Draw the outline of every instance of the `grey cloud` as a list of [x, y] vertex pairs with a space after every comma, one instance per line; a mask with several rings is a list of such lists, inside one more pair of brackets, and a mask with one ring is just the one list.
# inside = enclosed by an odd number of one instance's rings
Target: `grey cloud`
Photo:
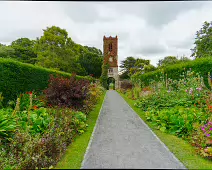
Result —
[[136, 50], [135, 48], [135, 52], [138, 54], [142, 54], [147, 56], [149, 55], [158, 54], [166, 52], [166, 50], [165, 46], [158, 44], [156, 45], [150, 45], [142, 47], [141, 45], [140, 49], [138, 46]]
[[35, 39], [37, 37], [38, 37], [42, 36], [42, 32], [44, 31], [37, 29], [23, 30], [19, 29], [21, 30], [15, 30], [2, 35], [0, 33], [0, 41], [3, 42], [11, 42], [19, 38], [28, 37], [26, 38]]
[[185, 39], [181, 41], [173, 41], [168, 43], [170, 47], [176, 48], [179, 49], [190, 49], [194, 44], [194, 40], [195, 42], [194, 36], [190, 36]]
[[87, 2], [83, 1], [85, 2], [64, 2], [61, 4], [60, 4], [65, 14], [67, 14], [74, 22], [79, 23], [88, 23], [90, 24], [100, 19], [98, 11], [96, 7], [97, 4], [95, 3]]
[[118, 11], [124, 14], [128, 13], [136, 15], [145, 19], [149, 25], [151, 25], [157, 27], [163, 26], [163, 25], [168, 23], [176, 18], [178, 14], [185, 12], [192, 9], [197, 9], [210, 2], [184, 2], [186, 1], [180, 2], [165, 2], [167, 1], [161, 2], [163, 1], [159, 2], [153, 1], [155, 2], [139, 2], [123, 3], [119, 3], [112, 5], [111, 3], [111, 7], [115, 8]]

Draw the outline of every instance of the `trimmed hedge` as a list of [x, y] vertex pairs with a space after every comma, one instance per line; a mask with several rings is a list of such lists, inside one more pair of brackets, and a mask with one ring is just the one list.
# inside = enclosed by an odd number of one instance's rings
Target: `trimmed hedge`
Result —
[[180, 75], [191, 68], [194, 72], [198, 73], [204, 78], [204, 82], [207, 87], [210, 88], [208, 82], [208, 72], [212, 73], [212, 58], [203, 58], [201, 59], [197, 59], [183, 63], [176, 64], [169, 66], [162, 68], [164, 69], [159, 69], [155, 71], [146, 73], [144, 74], [136, 74], [131, 77], [132, 82], [140, 84], [143, 87], [148, 86], [152, 80], [156, 81], [156, 82], [160, 81], [161, 77], [164, 78], [167, 73], [167, 78], [172, 78], [170, 79], [176, 80], [180, 79]]
[[[73, 75], [68, 73], [45, 68], [39, 66], [35, 66], [31, 64], [23, 63], [10, 59], [8, 59], [0, 58], [0, 93], [1, 91], [4, 98], [3, 102], [4, 106], [9, 100], [16, 100], [18, 95], [25, 92], [30, 91], [36, 91], [38, 92], [43, 90], [47, 88], [48, 86], [48, 81], [50, 77], [51, 74], [55, 76], [59, 75], [66, 78], [69, 78]], [[95, 80], [93, 79], [95, 78], [85, 76], [85, 77], [80, 76], [76, 76], [77, 79], [85, 79], [91, 81]]]

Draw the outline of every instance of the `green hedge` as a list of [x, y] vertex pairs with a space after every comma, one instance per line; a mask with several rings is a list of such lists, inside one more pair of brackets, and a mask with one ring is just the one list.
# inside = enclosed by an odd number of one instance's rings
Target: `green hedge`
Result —
[[[33, 64], [28, 64], [19, 62], [11, 59], [8, 59], [0, 58], [0, 93], [1, 91], [4, 98], [3, 104], [5, 104], [10, 100], [16, 100], [18, 94], [26, 92], [29, 91], [39, 91], [43, 90], [48, 86], [48, 82], [50, 74], [63, 76], [64, 77], [68, 78], [72, 76], [72, 74], [54, 70], [32, 65]], [[77, 76], [76, 75], [77, 79], [86, 79], [90, 81], [91, 81], [95, 80], [91, 77], [87, 77]]]
[[171, 78], [171, 79], [175, 80], [179, 79], [181, 74], [191, 68], [193, 72], [199, 73], [202, 77], [203, 75], [205, 85], [209, 88], [210, 88], [208, 84], [208, 72], [212, 73], [212, 58], [204, 58], [200, 59], [197, 59], [183, 63], [175, 64], [171, 66], [168, 66], [162, 69], [159, 69], [155, 71], [143, 74], [136, 74], [131, 77], [132, 82], [135, 83], [141, 84], [142, 87], [147, 86], [149, 85], [152, 80], [155, 80], [157, 83], [160, 79], [160, 77], [165, 77], [165, 74], [167, 74], [167, 78]]

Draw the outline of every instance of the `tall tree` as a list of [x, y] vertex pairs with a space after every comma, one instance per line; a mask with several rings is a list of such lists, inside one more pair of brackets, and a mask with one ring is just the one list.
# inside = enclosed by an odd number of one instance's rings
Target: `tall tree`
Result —
[[172, 56], [168, 56], [163, 59], [159, 60], [158, 65], [157, 63], [158, 67], [165, 67], [166, 66], [175, 64], [179, 62], [180, 61], [176, 58], [178, 57]]
[[192, 50], [192, 54], [191, 57], [199, 58], [203, 57], [207, 57], [207, 56], [211, 57], [212, 55], [212, 20], [210, 23], [206, 21], [205, 21], [202, 27], [199, 31], [198, 30], [196, 34], [195, 43], [194, 41], [195, 46]]
[[[131, 75], [132, 75], [138, 72], [144, 73], [144, 70], [145, 66], [150, 65], [150, 60], [140, 59], [142, 58], [137, 58], [137, 59], [133, 57], [127, 57], [125, 60], [121, 61], [121, 65], [119, 66], [123, 69], [121, 70], [122, 74], [120, 76], [121, 79], [129, 79]], [[148, 71], [148, 70], [149, 69], [145, 70]]]
[[86, 53], [79, 56], [78, 61], [82, 67], [86, 70], [86, 74], [89, 75], [93, 74], [93, 76], [98, 78], [99, 76], [100, 78], [102, 70], [103, 56], [101, 55], [99, 55], [95, 53], [89, 52]]
[[45, 67], [52, 68], [56, 68], [60, 69], [61, 63], [64, 54], [65, 48], [64, 50], [67, 41], [68, 35], [67, 31], [58, 27], [54, 26], [50, 27], [47, 27], [47, 29], [43, 29], [44, 33], [38, 41], [37, 47], [38, 53], [38, 64]]
[[17, 59], [18, 60], [23, 62], [30, 63], [34, 64], [36, 62], [37, 54], [35, 52], [34, 47], [36, 42], [35, 40], [31, 40], [27, 38], [20, 38], [16, 40], [11, 43], [11, 47], [15, 50], [15, 56]]
[[12, 47], [1, 44], [0, 45], [0, 57], [3, 58], [14, 58], [15, 56], [15, 51]]

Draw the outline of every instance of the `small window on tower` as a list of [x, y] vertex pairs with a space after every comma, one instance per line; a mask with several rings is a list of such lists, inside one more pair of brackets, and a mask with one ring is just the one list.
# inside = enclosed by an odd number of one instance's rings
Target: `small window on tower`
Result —
[[113, 68], [109, 68], [108, 72], [109, 70], [109, 73], [113, 73]]
[[112, 49], [112, 43], [110, 43], [109, 46], [109, 50], [111, 53]]

